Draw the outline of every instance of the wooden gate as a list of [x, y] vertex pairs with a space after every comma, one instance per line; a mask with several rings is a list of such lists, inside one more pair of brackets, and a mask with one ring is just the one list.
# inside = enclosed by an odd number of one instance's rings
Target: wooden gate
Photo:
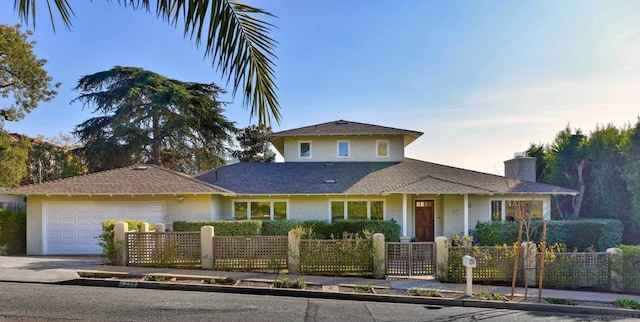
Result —
[[387, 275], [405, 276], [422, 275], [434, 275], [436, 262], [435, 257], [435, 242], [414, 242], [410, 243], [394, 242], [386, 242], [387, 262]]

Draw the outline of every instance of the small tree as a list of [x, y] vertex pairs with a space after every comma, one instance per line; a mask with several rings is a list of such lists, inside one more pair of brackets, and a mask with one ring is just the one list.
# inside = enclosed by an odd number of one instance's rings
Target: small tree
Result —
[[269, 149], [269, 140], [268, 136], [271, 132], [271, 128], [264, 125], [251, 125], [244, 128], [236, 137], [241, 149], [232, 151], [232, 156], [239, 159], [242, 162], [271, 162], [275, 161], [275, 154]]

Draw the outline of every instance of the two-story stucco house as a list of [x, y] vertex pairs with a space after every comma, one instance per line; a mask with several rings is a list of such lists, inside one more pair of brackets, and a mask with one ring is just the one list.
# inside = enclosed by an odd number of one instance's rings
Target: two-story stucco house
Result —
[[28, 254], [100, 253], [94, 236], [100, 234], [100, 221], [112, 218], [130, 218], [170, 224], [176, 220], [219, 220], [242, 219], [278, 220], [395, 220], [401, 225], [403, 238], [430, 242], [436, 237], [467, 233], [478, 221], [511, 220], [517, 216], [516, 209], [524, 209], [537, 217], [548, 219], [551, 195], [575, 195], [577, 191], [535, 182], [535, 159], [522, 156], [505, 162], [505, 177], [406, 158], [404, 148], [421, 136], [421, 132], [340, 120], [274, 133], [270, 137], [272, 143], [284, 158], [284, 163], [239, 163], [226, 166], [192, 177], [154, 166], [124, 168], [13, 189], [10, 194], [27, 196]]

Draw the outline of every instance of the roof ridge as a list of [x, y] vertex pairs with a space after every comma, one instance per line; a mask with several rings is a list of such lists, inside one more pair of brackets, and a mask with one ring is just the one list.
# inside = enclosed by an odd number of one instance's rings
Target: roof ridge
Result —
[[219, 190], [223, 192], [234, 193], [234, 192], [224, 188], [202, 181], [191, 176], [187, 174], [160, 166], [158, 165], [152, 164], [146, 166], [151, 166], [157, 169], [173, 174], [178, 175], [186, 179], [199, 184], [202, 184], [211, 188], [214, 188]]
[[[502, 176], [497, 174], [493, 174], [485, 172], [469, 169], [453, 166], [427, 161], [412, 158], [406, 157], [405, 156], [405, 161], [407, 160], [430, 164], [444, 167], [452, 169], [460, 170], [479, 174], [492, 176], [500, 178], [505, 178], [507, 177]], [[515, 180], [524, 181], [524, 180], [519, 179], [515, 178]], [[512, 178], [507, 178], [508, 179], [514, 179]]]
[[303, 129], [327, 125], [336, 124], [340, 122], [345, 122], [349, 124], [354, 124], [367, 126], [374, 127], [382, 129], [387, 129], [405, 132], [410, 132], [420, 136], [424, 134], [424, 132], [394, 127], [380, 125], [376, 124], [359, 122], [341, 119], [338, 120], [325, 122], [298, 127], [271, 133], [268, 137], [275, 136], [279, 136], [280, 133], [286, 132], [290, 132]]

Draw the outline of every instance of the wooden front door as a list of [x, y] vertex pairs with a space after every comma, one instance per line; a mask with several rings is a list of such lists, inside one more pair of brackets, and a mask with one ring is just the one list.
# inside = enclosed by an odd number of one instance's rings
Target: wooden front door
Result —
[[418, 241], [425, 242], [434, 242], [434, 224], [435, 202], [432, 200], [415, 200], [415, 231], [416, 237]]

